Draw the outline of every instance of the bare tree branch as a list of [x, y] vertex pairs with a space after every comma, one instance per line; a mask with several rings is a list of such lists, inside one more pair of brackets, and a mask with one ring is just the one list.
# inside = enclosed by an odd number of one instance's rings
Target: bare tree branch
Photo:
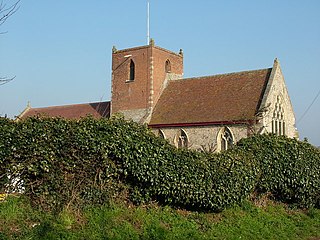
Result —
[[19, 9], [19, 5], [20, 0], [19, 0], [12, 5], [8, 7], [7, 6], [2, 0], [0, 3], [0, 26], [12, 15]]
[[[13, 4], [7, 7], [7, 3], [6, 5], [3, 0], [1, 0], [0, 3], [0, 26], [5, 23], [7, 19], [15, 13], [19, 8], [19, 4], [20, 0], [17, 1]], [[0, 75], [0, 86], [5, 84], [11, 81], [15, 78], [15, 76], [10, 78], [8, 77], [1, 77]], [[7, 32], [0, 32], [0, 35], [5, 33]]]
[[15, 76], [11, 78], [4, 77], [0, 77], [0, 86], [5, 84], [13, 80], [16, 76]]

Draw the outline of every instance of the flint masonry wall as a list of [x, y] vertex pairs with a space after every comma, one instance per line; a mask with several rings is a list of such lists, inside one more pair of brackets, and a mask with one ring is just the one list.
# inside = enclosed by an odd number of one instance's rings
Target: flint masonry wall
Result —
[[[203, 149], [209, 150], [215, 148], [220, 151], [220, 144], [218, 140], [220, 131], [225, 127], [223, 126], [211, 125], [213, 126], [182, 127], [184, 128], [176, 127], [170, 127], [157, 129], [153, 129], [153, 132], [157, 135], [159, 135], [159, 129], [163, 132], [164, 136], [169, 142], [175, 146], [178, 146], [178, 139], [182, 128], [187, 135], [188, 139], [188, 146], [190, 149], [201, 150], [205, 150]], [[230, 130], [233, 136], [234, 143], [238, 142], [240, 139], [248, 137], [248, 129], [246, 125], [234, 125], [230, 126], [227, 126]]]
[[272, 124], [273, 114], [275, 110], [276, 104], [279, 100], [283, 109], [285, 126], [285, 134], [289, 137], [294, 137], [298, 138], [298, 132], [295, 126], [295, 117], [290, 99], [288, 93], [283, 75], [278, 60], [276, 59], [273, 66], [273, 70], [271, 74], [269, 83], [266, 88], [265, 95], [262, 103], [262, 107], [268, 108], [263, 117], [262, 123], [265, 130], [264, 132], [272, 133]]

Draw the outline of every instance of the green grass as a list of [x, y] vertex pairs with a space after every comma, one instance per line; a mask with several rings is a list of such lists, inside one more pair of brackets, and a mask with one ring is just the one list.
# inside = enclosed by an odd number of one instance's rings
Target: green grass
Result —
[[286, 205], [269, 201], [259, 208], [250, 202], [246, 202], [241, 205], [226, 210], [220, 213], [202, 213], [163, 207], [157, 205], [137, 206], [117, 204], [95, 207], [88, 207], [82, 210], [76, 209], [66, 209], [57, 215], [42, 212], [32, 208], [27, 200], [22, 197], [10, 197], [0, 203], [0, 239], [128, 239], [320, 239], [320, 209], [298, 210], [289, 209]]

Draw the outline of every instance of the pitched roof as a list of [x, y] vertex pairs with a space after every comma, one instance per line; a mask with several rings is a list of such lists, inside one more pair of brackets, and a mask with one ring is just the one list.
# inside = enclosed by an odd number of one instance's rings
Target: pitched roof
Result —
[[78, 119], [85, 116], [90, 115], [95, 118], [108, 117], [110, 116], [110, 102], [95, 102], [97, 103], [92, 103], [76, 104], [70, 105], [56, 106], [40, 108], [30, 108], [25, 111], [17, 118], [22, 119], [33, 116], [57, 117], [59, 117], [70, 119]]
[[203, 124], [213, 123], [234, 122], [254, 119], [254, 117], [259, 107], [264, 91], [267, 82], [270, 76], [272, 68], [258, 70], [241, 72], [204, 77], [185, 79], [170, 81], [167, 87], [163, 92], [155, 107], [149, 124], [151, 127], [156, 125]]

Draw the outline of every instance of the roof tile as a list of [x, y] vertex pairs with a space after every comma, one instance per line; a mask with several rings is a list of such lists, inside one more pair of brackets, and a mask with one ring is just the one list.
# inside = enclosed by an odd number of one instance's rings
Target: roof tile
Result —
[[272, 68], [258, 70], [241, 72], [204, 77], [185, 79], [170, 81], [167, 87], [163, 92], [154, 110], [151, 118], [150, 125], [201, 123], [205, 123], [248, 120], [253, 120], [260, 103], [265, 86], [270, 76]]
[[60, 117], [68, 119], [78, 119], [87, 115], [91, 115], [95, 118], [108, 117], [110, 116], [110, 102], [95, 102], [97, 103], [92, 103], [76, 104], [70, 105], [56, 106], [40, 108], [31, 108], [23, 114], [20, 118], [24, 119], [28, 117], [35, 116], [56, 117]]

